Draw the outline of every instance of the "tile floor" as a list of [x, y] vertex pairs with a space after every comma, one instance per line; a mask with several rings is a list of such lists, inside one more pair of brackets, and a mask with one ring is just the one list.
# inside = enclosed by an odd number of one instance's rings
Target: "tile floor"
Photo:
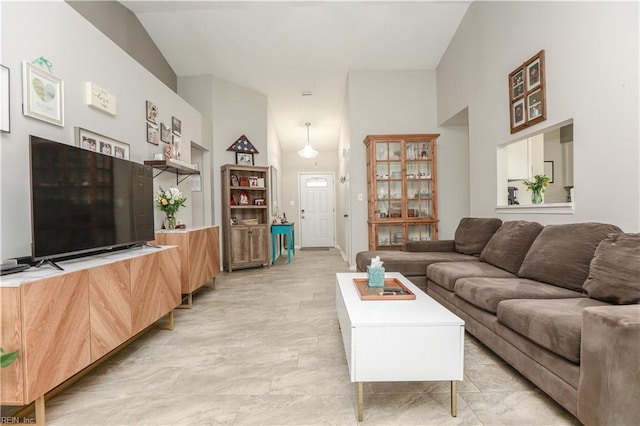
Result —
[[[215, 289], [205, 287], [195, 295], [193, 310], [176, 310], [174, 332], [153, 329], [62, 393], [47, 402], [46, 412], [48, 425], [322, 425], [356, 425], [356, 386], [350, 382], [335, 310], [335, 272], [348, 272], [347, 265], [336, 250], [324, 251], [298, 251], [289, 265], [279, 260], [274, 267], [223, 273], [218, 276]], [[452, 424], [501, 425], [554, 425], [579, 424], [574, 418], [468, 334], [465, 345], [465, 380], [458, 385], [458, 418], [450, 417], [449, 382], [371, 383], [365, 386], [364, 425], [429, 425]]]

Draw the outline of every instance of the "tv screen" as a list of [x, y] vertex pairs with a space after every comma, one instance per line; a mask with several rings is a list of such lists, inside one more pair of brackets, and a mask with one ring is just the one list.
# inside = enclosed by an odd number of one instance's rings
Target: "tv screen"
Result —
[[132, 245], [154, 240], [154, 226], [153, 175], [150, 167], [69, 145], [56, 142], [32, 135], [30, 139], [31, 202], [32, 222], [32, 256], [34, 260], [58, 258], [100, 250]]

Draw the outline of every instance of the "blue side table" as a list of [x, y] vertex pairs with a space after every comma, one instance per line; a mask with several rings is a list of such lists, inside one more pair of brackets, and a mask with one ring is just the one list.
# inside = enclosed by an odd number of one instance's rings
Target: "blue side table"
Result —
[[287, 241], [287, 256], [288, 260], [287, 264], [291, 262], [291, 251], [295, 256], [295, 240], [294, 223], [286, 223], [282, 224], [272, 224], [271, 228], [272, 236], [271, 234], [272, 244], [272, 264], [275, 264], [276, 258], [276, 237], [278, 240], [279, 254], [283, 253], [282, 252], [282, 235], [286, 235]]

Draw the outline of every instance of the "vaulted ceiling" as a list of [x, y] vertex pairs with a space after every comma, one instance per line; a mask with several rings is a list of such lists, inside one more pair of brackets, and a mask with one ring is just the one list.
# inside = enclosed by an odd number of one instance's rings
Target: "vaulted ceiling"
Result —
[[[384, 1], [298, 1], [282, 2], [260, 1], [122, 1], [121, 3], [134, 12], [178, 76], [186, 76], [211, 74], [265, 94], [268, 100], [283, 150], [298, 150], [306, 143], [305, 121], [311, 122], [311, 144], [318, 149], [336, 149], [338, 140], [348, 70], [400, 70], [435, 69], [472, 1], [414, 1], [406, 2]], [[302, 92], [312, 92], [312, 96], [302, 96]]]

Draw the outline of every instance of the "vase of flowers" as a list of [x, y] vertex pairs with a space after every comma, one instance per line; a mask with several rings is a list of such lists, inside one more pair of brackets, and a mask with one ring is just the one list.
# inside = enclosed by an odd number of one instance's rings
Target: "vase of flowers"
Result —
[[176, 214], [180, 207], [184, 206], [187, 198], [180, 192], [178, 188], [170, 188], [166, 190], [161, 189], [156, 193], [155, 198], [156, 205], [166, 214], [166, 218], [164, 224], [165, 229], [175, 229], [176, 225]]
[[542, 194], [546, 191], [546, 187], [548, 186], [550, 178], [545, 175], [535, 175], [532, 180], [526, 180], [522, 182], [532, 193], [532, 204], [541, 204], [543, 200]]

